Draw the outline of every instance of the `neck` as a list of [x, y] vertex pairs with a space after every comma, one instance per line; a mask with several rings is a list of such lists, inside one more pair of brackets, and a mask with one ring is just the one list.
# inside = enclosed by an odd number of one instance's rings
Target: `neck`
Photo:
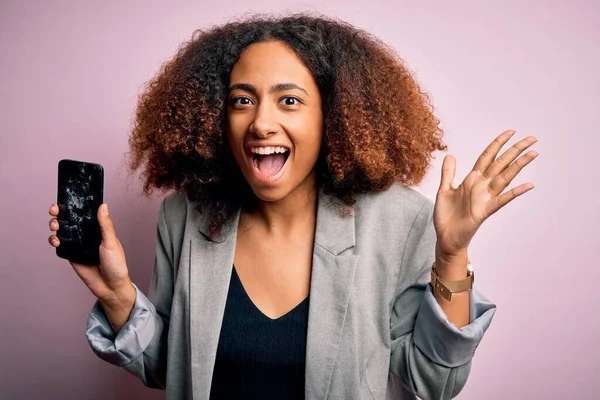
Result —
[[255, 210], [244, 214], [246, 220], [254, 225], [258, 224], [261, 228], [266, 230], [267, 233], [282, 234], [290, 233], [301, 225], [310, 224], [314, 226], [316, 219], [318, 194], [315, 177], [311, 176], [284, 198], [276, 201], [265, 201], [258, 199]]

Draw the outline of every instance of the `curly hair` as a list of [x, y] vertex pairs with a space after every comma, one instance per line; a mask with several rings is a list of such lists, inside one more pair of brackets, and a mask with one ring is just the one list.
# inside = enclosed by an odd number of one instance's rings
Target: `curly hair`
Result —
[[258, 15], [206, 30], [196, 30], [190, 40], [183, 43], [173, 59], [164, 64], [155, 77], [148, 83], [140, 97], [129, 143], [131, 156], [128, 167], [134, 172], [143, 165], [143, 191], [147, 196], [156, 188], [173, 189], [186, 194], [190, 200], [196, 200], [211, 213], [210, 234], [218, 234], [222, 225], [239, 207], [253, 203], [254, 196], [234, 160], [227, 142], [227, 103], [230, 72], [246, 47], [254, 43], [276, 40], [284, 41], [301, 59], [313, 75], [322, 98], [323, 128], [323, 141], [316, 169], [319, 187], [338, 198], [346, 205], [353, 205], [358, 194], [385, 190], [395, 182], [410, 186], [419, 184], [427, 173], [433, 151], [446, 149], [438, 119], [434, 116], [429, 96], [422, 91], [414, 78], [395, 51], [372, 35], [346, 22], [326, 17], [301, 13], [281, 17]]

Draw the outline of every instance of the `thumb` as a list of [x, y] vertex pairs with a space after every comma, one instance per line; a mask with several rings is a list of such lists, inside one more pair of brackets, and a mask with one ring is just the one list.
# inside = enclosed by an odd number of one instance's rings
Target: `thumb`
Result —
[[442, 166], [440, 186], [438, 192], [444, 192], [452, 189], [453, 181], [454, 181], [456, 166], [456, 160], [452, 155], [448, 155], [444, 157]]
[[103, 203], [99, 208], [97, 217], [99, 222], [102, 238], [103, 245], [108, 249], [116, 248], [117, 240], [113, 221], [109, 214], [108, 207], [107, 203]]

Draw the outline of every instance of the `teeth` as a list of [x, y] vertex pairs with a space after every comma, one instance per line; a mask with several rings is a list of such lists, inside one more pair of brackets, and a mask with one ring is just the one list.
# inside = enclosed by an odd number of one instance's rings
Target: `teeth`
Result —
[[279, 146], [271, 146], [267, 147], [252, 147], [251, 150], [254, 154], [266, 155], [278, 153], [285, 153], [288, 151], [286, 148]]

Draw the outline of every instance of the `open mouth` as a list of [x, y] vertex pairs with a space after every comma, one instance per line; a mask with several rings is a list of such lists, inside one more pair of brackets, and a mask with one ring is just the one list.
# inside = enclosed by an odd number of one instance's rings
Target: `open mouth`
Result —
[[276, 178], [282, 171], [286, 163], [290, 153], [289, 149], [279, 146], [275, 146], [273, 147], [255, 147], [251, 148], [252, 156], [252, 163], [254, 167], [259, 173], [261, 175], [267, 178]]

